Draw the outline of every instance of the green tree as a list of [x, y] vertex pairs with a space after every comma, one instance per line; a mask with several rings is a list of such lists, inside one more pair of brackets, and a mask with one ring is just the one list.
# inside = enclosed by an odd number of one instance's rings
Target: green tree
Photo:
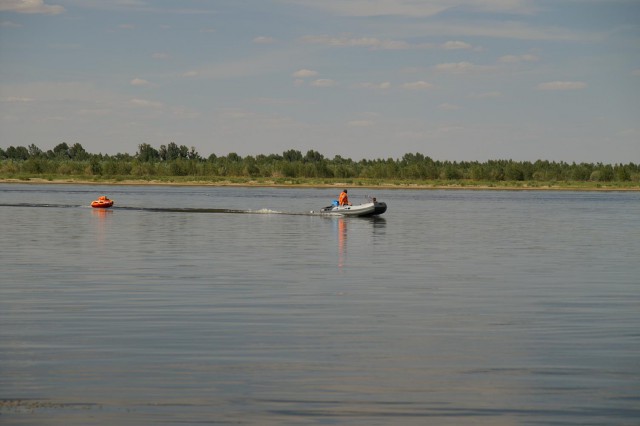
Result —
[[15, 147], [13, 146], [9, 146], [6, 151], [5, 154], [9, 159], [18, 160], [27, 160], [29, 157], [29, 153], [28, 149], [22, 146]]
[[237, 154], [238, 153], [232, 152], [228, 154], [226, 158], [228, 162], [234, 163], [238, 163], [242, 161], [242, 157]]
[[42, 150], [34, 144], [30, 144], [28, 147], [29, 157], [33, 158], [36, 157], [41, 157], [43, 154]]
[[302, 161], [303, 159], [302, 153], [300, 151], [291, 149], [287, 151], [283, 152], [283, 159], [286, 161], [291, 162]]
[[136, 156], [139, 161], [144, 162], [149, 162], [156, 161], [160, 159], [160, 155], [158, 151], [149, 144], [143, 143], [138, 145], [138, 152]]
[[188, 158], [189, 154], [189, 149], [188, 147], [184, 145], [180, 145], [179, 148], [179, 158], [185, 159]]
[[83, 161], [89, 158], [89, 155], [80, 143], [76, 143], [69, 147], [68, 152], [69, 158], [73, 159], [74, 160]]
[[192, 146], [187, 154], [187, 158], [191, 160], [200, 160], [201, 158], [199, 154], [196, 150], [195, 147]]
[[61, 158], [67, 159], [71, 158], [69, 152], [69, 147], [67, 143], [66, 142], [62, 142], [54, 147], [53, 152], [53, 153], [56, 157]]
[[312, 163], [318, 163], [324, 160], [324, 156], [318, 152], [314, 150], [308, 150], [304, 157], [303, 161], [305, 162]]
[[512, 162], [514, 161], [509, 161], [504, 168], [504, 179], [510, 181], [524, 181], [524, 173], [522, 169], [519, 164]]
[[180, 148], [175, 142], [171, 142], [167, 145], [166, 150], [166, 159], [167, 161], [171, 161], [180, 158], [180, 152], [181, 154]]

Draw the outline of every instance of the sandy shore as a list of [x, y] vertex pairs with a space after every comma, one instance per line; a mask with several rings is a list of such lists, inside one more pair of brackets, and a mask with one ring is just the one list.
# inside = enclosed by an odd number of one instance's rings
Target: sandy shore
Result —
[[39, 178], [19, 179], [6, 179], [0, 179], [0, 183], [21, 184], [64, 184], [87, 185], [123, 185], [188, 186], [201, 186], [222, 187], [226, 186], [239, 187], [318, 188], [339, 188], [343, 187], [352, 188], [389, 189], [443, 190], [481, 190], [534, 191], [538, 190], [545, 191], [640, 191], [640, 185], [621, 187], [613, 185], [609, 186], [605, 184], [591, 184], [584, 186], [573, 186], [569, 184], [555, 183], [543, 183], [533, 186], [524, 183], [518, 186], [497, 184], [493, 185], [468, 183], [462, 184], [448, 184], [386, 183], [375, 185], [370, 184], [339, 182], [325, 183], [300, 183], [292, 181], [288, 183], [278, 183], [274, 181], [253, 181], [237, 182], [221, 180], [216, 182], [196, 181], [171, 182], [156, 180], [113, 180], [93, 181], [77, 179], [68, 179], [52, 180]]

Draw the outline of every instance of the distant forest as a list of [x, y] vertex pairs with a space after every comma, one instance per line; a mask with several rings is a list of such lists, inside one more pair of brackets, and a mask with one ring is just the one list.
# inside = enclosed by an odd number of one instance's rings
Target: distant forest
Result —
[[347, 179], [426, 181], [431, 180], [451, 181], [460, 180], [496, 182], [502, 181], [579, 182], [640, 182], [640, 164], [569, 163], [540, 160], [534, 162], [505, 160], [473, 161], [438, 161], [419, 153], [408, 153], [397, 159], [365, 159], [357, 161], [337, 155], [330, 159], [312, 149], [305, 153], [292, 149], [279, 154], [248, 156], [243, 157], [233, 152], [225, 156], [210, 155], [204, 158], [196, 150], [173, 142], [155, 148], [145, 143], [138, 145], [138, 151], [133, 155], [120, 153], [113, 155], [88, 153], [79, 143], [69, 145], [64, 142], [47, 151], [43, 151], [35, 145], [0, 148], [0, 176], [44, 176], [58, 175], [113, 178], [156, 178], [176, 176], [189, 176], [200, 179], [218, 177]]

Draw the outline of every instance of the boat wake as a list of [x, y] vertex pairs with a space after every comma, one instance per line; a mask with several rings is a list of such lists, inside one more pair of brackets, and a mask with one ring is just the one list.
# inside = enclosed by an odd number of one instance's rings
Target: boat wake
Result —
[[80, 208], [84, 207], [91, 208], [91, 205], [78, 205], [56, 204], [46, 204], [24, 203], [18, 203], [14, 204], [0, 203], [0, 207], [33, 207], [66, 208]]
[[[290, 215], [301, 215], [318, 214], [313, 212], [308, 213], [302, 212], [291, 212], [279, 211], [265, 208], [256, 210], [250, 209], [245, 210], [241, 209], [209, 208], [188, 208], [166, 207], [147, 207], [125, 206], [113, 206], [107, 210], [114, 211], [131, 211], [167, 213], [207, 213], [212, 214], [216, 213], [231, 214], [267, 214]], [[91, 205], [56, 204], [18, 203], [14, 204], [0, 203], [0, 207], [12, 207], [55, 208], [91, 208]]]

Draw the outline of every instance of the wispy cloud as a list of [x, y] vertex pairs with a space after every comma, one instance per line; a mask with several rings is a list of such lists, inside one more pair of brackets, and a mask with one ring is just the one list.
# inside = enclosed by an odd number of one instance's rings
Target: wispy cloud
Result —
[[472, 38], [476, 37], [501, 39], [501, 38], [521, 40], [579, 42], [583, 43], [594, 42], [600, 42], [606, 39], [607, 35], [596, 31], [585, 32], [561, 27], [538, 25], [534, 25], [524, 22], [511, 20], [507, 21], [502, 20], [486, 21], [472, 20], [468, 21], [462, 20], [453, 21], [443, 19], [426, 25], [422, 22], [408, 21], [402, 25], [403, 34], [410, 34], [414, 36], [429, 37], [459, 37]]
[[531, 54], [524, 54], [522, 55], [506, 55], [499, 58], [499, 62], [504, 63], [510, 63], [531, 62], [536, 62], [540, 59], [538, 56]]
[[2, 101], [5, 102], [16, 103], [20, 103], [33, 102], [34, 100], [33, 98], [25, 97], [17, 97], [14, 96], [10, 97], [2, 98]]
[[21, 28], [22, 26], [21, 24], [15, 23], [11, 21], [3, 21], [1, 22], [0, 23], [0, 27], [5, 28]]
[[137, 78], [135, 78], [131, 80], [130, 83], [132, 86], [149, 86], [153, 85], [148, 81], [143, 79]]
[[253, 42], [257, 44], [271, 44], [275, 42], [276, 41], [273, 37], [263, 36], [258, 36], [253, 39]]
[[300, 69], [292, 74], [293, 77], [298, 78], [306, 78], [313, 77], [318, 75], [318, 72], [313, 70], [305, 69]]
[[439, 72], [457, 74], [462, 74], [478, 72], [485, 72], [494, 70], [496, 68], [489, 66], [478, 65], [468, 62], [459, 62], [455, 63], [447, 63], [437, 64], [434, 69]]
[[275, 52], [269, 51], [254, 55], [248, 55], [244, 58], [237, 59], [213, 63], [204, 65], [198, 68], [192, 68], [182, 73], [183, 77], [193, 78], [214, 79], [237, 79], [250, 76], [255, 76], [281, 69], [287, 66], [287, 62], [291, 59], [289, 51], [281, 51]]
[[308, 35], [301, 38], [302, 42], [310, 44], [318, 44], [337, 47], [359, 47], [368, 48], [374, 50], [398, 50], [421, 49], [435, 48], [437, 45], [430, 43], [418, 44], [414, 44], [401, 40], [385, 40], [374, 37], [359, 37], [343, 36], [337, 37], [325, 35]]
[[160, 60], [164, 60], [169, 59], [170, 55], [166, 53], [162, 52], [157, 52], [152, 54], [152, 58], [155, 59]]
[[160, 102], [152, 101], [144, 99], [141, 99], [135, 98], [130, 100], [130, 104], [133, 106], [137, 107], [148, 108], [158, 109], [163, 108], [164, 104]]
[[451, 9], [459, 9], [478, 12], [506, 12], [514, 14], [530, 14], [535, 10], [530, 0], [432, 0], [426, 1], [404, 0], [324, 0], [320, 1], [314, 0], [279, 0], [283, 2], [306, 6], [323, 10], [329, 13], [345, 16], [354, 16], [358, 17], [371, 16], [402, 16], [415, 18], [434, 16]]
[[474, 47], [470, 44], [465, 42], [459, 41], [448, 41], [443, 44], [442, 45], [441, 47], [446, 50], [464, 50], [471, 49]]
[[423, 81], [418, 81], [416, 82], [412, 82], [403, 84], [402, 86], [404, 89], [411, 90], [425, 90], [432, 89], [434, 86], [430, 83]]
[[2, 0], [0, 3], [0, 12], [10, 12], [34, 14], [46, 14], [55, 15], [64, 12], [64, 7], [57, 5], [46, 5], [43, 0]]
[[391, 88], [391, 83], [389, 82], [376, 83], [368, 82], [364, 82], [356, 85], [355, 88], [369, 89], [376, 90], [387, 90]]
[[538, 90], [547, 91], [558, 91], [577, 90], [581, 90], [587, 88], [587, 84], [583, 82], [575, 81], [552, 81], [554, 82], [539, 83], [537, 87]]
[[317, 79], [311, 83], [312, 86], [317, 87], [332, 87], [337, 85], [337, 82], [331, 79]]

